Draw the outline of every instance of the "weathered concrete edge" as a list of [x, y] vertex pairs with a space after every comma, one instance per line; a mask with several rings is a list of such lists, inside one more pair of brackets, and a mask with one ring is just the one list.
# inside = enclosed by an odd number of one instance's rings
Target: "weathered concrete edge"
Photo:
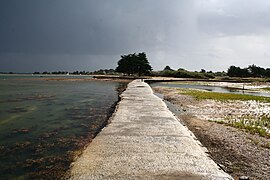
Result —
[[154, 92], [150, 85], [146, 82], [151, 89], [153, 95], [160, 99], [161, 100], [163, 104], [167, 109], [179, 123], [183, 125], [185, 129], [189, 132], [191, 137], [195, 140], [196, 143], [202, 147], [204, 151], [211, 160], [211, 157], [207, 154], [209, 153], [208, 149], [204, 146], [202, 144], [194, 134], [191, 130], [189, 130], [187, 126], [185, 124], [181, 123], [181, 120], [169, 109], [167, 105], [164, 101], [164, 100], [154, 94]]
[[[121, 94], [117, 95], [119, 96], [119, 98], [115, 105], [114, 106], [114, 111], [111, 115], [107, 120], [107, 122], [105, 126], [103, 126], [93, 139], [95, 139], [95, 137], [99, 134], [107, 127], [108, 127], [109, 123], [110, 125], [115, 116], [118, 110], [120, 103], [121, 102], [123, 98], [122, 94], [125, 92], [128, 87], [128, 84], [126, 88]], [[69, 168], [65, 174], [66, 175], [62, 178], [64, 179], [70, 179], [71, 177], [71, 173], [72, 167], [74, 163], [75, 162], [82, 156], [84, 152], [91, 143], [93, 141], [90, 141], [90, 142], [86, 144], [83, 148], [84, 149], [79, 150], [80, 153], [76, 155], [75, 155], [73, 160], [69, 166]]]
[[[204, 146], [203, 145], [194, 134], [191, 130], [189, 130], [187, 126], [185, 124], [181, 123], [181, 121], [178, 117], [177, 115], [176, 115], [172, 112], [164, 101], [164, 100], [159, 97], [158, 96], [154, 94], [154, 92], [152, 88], [152, 87], [148, 84], [152, 82], [146, 82], [149, 80], [147, 79], [142, 81], [145, 82], [150, 88], [152, 92], [152, 95], [156, 96], [158, 98], [162, 101], [163, 105], [165, 106], [169, 113], [171, 113], [176, 120], [188, 131], [190, 135], [195, 141], [200, 147], [201, 145], [202, 150], [205, 152], [206, 156], [210, 159], [225, 173], [227, 173], [211, 158], [209, 154], [209, 150]], [[230, 178], [234, 179], [232, 178], [229, 174], [229, 178]]]
[[[149, 90], [151, 90], [151, 95], [160, 100], [161, 103], [163, 103], [163, 105], [172, 116], [175, 120], [176, 121], [184, 127], [187, 131], [191, 138], [192, 140], [193, 138], [194, 142], [200, 146], [202, 151], [207, 152], [207, 149], [204, 147], [202, 145], [198, 140], [194, 134], [185, 126], [180, 122], [178, 117], [172, 112], [169, 109], [165, 102], [160, 98], [154, 94], [152, 89], [150, 85], [146, 83], [148, 87], [149, 85]], [[124, 97], [121, 93], [120, 97], [120, 101], [117, 104], [113, 114], [112, 115], [109, 119], [109, 121], [107, 125], [100, 131], [101, 134], [103, 130], [109, 126], [114, 118], [119, 108], [119, 106]], [[203, 175], [202, 179], [217, 179], [221, 178], [232, 179], [229, 175], [227, 176], [216, 176], [209, 174], [205, 176], [202, 174], [199, 175]], [[82, 150], [82, 154], [75, 159], [74, 162], [75, 162], [82, 156], [84, 152], [87, 148], [87, 147], [92, 145], [91, 144], [90, 142], [85, 148], [86, 149]], [[208, 160], [211, 160], [218, 168], [219, 166], [211, 159], [207, 153], [204, 154], [210, 159]], [[70, 167], [70, 171], [71, 170], [73, 163], [72, 163]], [[70, 178], [70, 176], [72, 174], [68, 174]], [[128, 89], [129, 85], [130, 87], [130, 83], [127, 88]], [[222, 171], [220, 168], [220, 171]], [[223, 172], [226, 174], [224, 171]], [[116, 176], [115, 178], [117, 178]]]

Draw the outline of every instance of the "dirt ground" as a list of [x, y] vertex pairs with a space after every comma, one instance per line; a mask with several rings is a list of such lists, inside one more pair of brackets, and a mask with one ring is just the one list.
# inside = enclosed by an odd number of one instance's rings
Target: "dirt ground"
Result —
[[[174, 88], [155, 87], [153, 91], [164, 95], [164, 99], [169, 101], [177, 107], [181, 113], [177, 113], [178, 118], [181, 119], [181, 122], [186, 124], [188, 127], [208, 150], [211, 158], [226, 172], [236, 179], [242, 176], [247, 176], [251, 179], [270, 179], [270, 159], [269, 161], [270, 153], [270, 139], [255, 134], [251, 134], [242, 130], [221, 124], [205, 120], [205, 118], [199, 118], [201, 117], [205, 117], [205, 113], [203, 116], [196, 114], [196, 111], [191, 111], [189, 107], [194, 107], [198, 108], [202, 107], [202, 101], [199, 102], [191, 97], [179, 94]], [[217, 116], [218, 112], [213, 111], [213, 116]], [[221, 113], [220, 116], [223, 116], [227, 114]]]

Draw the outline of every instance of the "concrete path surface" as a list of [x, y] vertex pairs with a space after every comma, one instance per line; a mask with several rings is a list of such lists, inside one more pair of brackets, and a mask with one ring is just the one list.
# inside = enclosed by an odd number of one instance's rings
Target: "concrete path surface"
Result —
[[111, 119], [111, 123], [101, 131], [93, 141], [88, 146], [77, 160], [72, 165], [70, 171], [70, 179], [166, 179], [190, 179], [194, 180], [201, 179], [232, 179], [229, 175], [225, 173], [209, 158], [205, 152], [206, 149], [202, 147], [191, 132], [184, 126], [180, 124], [176, 117], [170, 112], [163, 101], [153, 94], [152, 90], [149, 85], [140, 80], [136, 80], [131, 82], [126, 90], [121, 94], [122, 99], [119, 104], [117, 110]]

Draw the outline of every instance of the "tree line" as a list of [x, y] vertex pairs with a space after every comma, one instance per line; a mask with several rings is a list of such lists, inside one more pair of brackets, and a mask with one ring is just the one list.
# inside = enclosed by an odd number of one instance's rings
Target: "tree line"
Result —
[[190, 78], [214, 78], [215, 76], [219, 76], [226, 75], [226, 73], [224, 72], [219, 72], [215, 73], [211, 71], [207, 71], [203, 69], [202, 68], [200, 72], [194, 71], [196, 72], [189, 71], [182, 68], [177, 69], [179, 70], [174, 70], [168, 66], [167, 66], [161, 71], [152, 71], [152, 67], [149, 62], [146, 56], [146, 53], [142, 52], [137, 54], [135, 53], [126, 55], [122, 55], [120, 60], [118, 61], [118, 65], [115, 71], [124, 75], [135, 75], [142, 76], [140, 75], [161, 76], [169, 77]]
[[230, 66], [227, 72], [227, 75], [231, 77], [270, 77], [270, 68], [265, 68], [267, 69], [254, 65], [249, 65], [249, 66], [245, 68], [242, 68], [234, 66]]
[[136, 53], [126, 55], [122, 55], [120, 60], [118, 61], [118, 65], [116, 69], [116, 72], [123, 73], [129, 75], [140, 75], [138, 76], [145, 75], [150, 75], [152, 70], [152, 68], [146, 56], [146, 53], [144, 52], [136, 54]]
[[207, 79], [210, 78], [214, 78], [218, 76], [241, 77], [260, 77], [264, 78], [265, 77], [270, 78], [270, 68], [264, 68], [254, 65], [250, 65], [245, 68], [241, 68], [233, 65], [228, 68], [227, 72], [224, 71], [220, 72], [207, 71], [203, 69], [199, 71], [189, 71], [185, 69], [181, 68], [175, 70], [171, 68], [168, 64], [163, 70], [159, 71], [151, 71], [153, 70], [148, 60], [145, 52], [140, 52], [142, 53], [137, 53], [122, 55], [119, 61], [118, 61], [116, 69], [101, 69], [93, 72], [85, 71], [75, 71], [71, 73], [64, 71], [60, 71], [49, 73], [51, 72], [44, 72], [42, 73], [36, 72], [33, 74], [72, 74], [79, 75], [77, 74], [86, 75], [98, 74], [109, 75], [115, 75], [140, 76], [144, 75], [155, 76], [174, 77], [181, 78], [203, 78]]
[[49, 74], [56, 75], [66, 75], [70, 74], [77, 75], [88, 75], [92, 72], [86, 71], [76, 71], [72, 72], [64, 71], [56, 71], [50, 72], [46, 71], [42, 72], [39, 72], [35, 71], [37, 72], [32, 73], [36, 75], [42, 74], [45, 75]]
[[236, 77], [252, 77], [269, 78], [270, 76], [270, 68], [264, 68], [257, 66], [253, 64], [245, 68], [242, 68], [234, 66], [233, 65], [228, 68], [227, 72], [223, 71], [221, 72], [217, 72], [207, 71], [203, 69], [200, 70], [202, 71], [189, 71], [182, 68], [177, 69], [179, 70], [175, 70], [171, 69], [168, 65], [162, 71], [152, 72], [152, 75], [170, 77], [189, 78], [214, 78], [220, 76], [225, 77], [223, 76]]
[[98, 75], [96, 74], [101, 75], [108, 75], [117, 74], [117, 72], [113, 69], [99, 69], [101, 70], [91, 71], [93, 72], [87, 71], [75, 71], [71, 72], [65, 71], [60, 71], [46, 72], [48, 71], [40, 72], [35, 72], [32, 74], [39, 75], [70, 75], [68, 74], [73, 75]]

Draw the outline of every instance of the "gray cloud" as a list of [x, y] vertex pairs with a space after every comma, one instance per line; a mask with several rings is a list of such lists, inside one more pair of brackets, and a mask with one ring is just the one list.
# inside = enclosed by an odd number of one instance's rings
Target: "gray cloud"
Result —
[[263, 33], [269, 30], [270, 26], [270, 2], [265, 0], [258, 1], [252, 0], [231, 0], [209, 1], [205, 0], [201, 5], [201, 9], [199, 11], [198, 23], [201, 31], [211, 35], [219, 34], [228, 35], [259, 34]]
[[183, 67], [188, 69], [195, 70], [203, 68], [215, 70], [225, 70], [231, 63], [243, 66], [252, 63], [264, 66], [270, 65], [266, 55], [270, 45], [269, 33], [270, 19], [270, 3], [265, 0], [258, 1], [252, 0], [191, 0], [187, 1], [173, 0], [92, 0], [1, 0], [0, 5], [0, 71], [26, 71], [30, 72], [38, 70], [91, 70], [114, 67], [121, 54], [145, 51], [155, 69], [160, 69], [168, 64], [175, 68]]
[[117, 56], [110, 56], [113, 61], [108, 61], [108, 57], [104, 55], [72, 55], [68, 54], [52, 55], [28, 54], [6, 53], [8, 54], [0, 54], [1, 64], [1, 69], [6, 69], [9, 71], [18, 72], [51, 71], [63, 71], [86, 70], [96, 70], [97, 67], [107, 68], [108, 69], [116, 67], [116, 61], [120, 58]]
[[104, 0], [94, 1], [80, 0], [76, 1], [70, 0], [54, 0], [38, 1], [34, 0], [18, 1], [6, 1], [6, 5], [1, 5], [1, 21], [6, 25], [1, 27], [1, 39], [6, 43], [1, 43], [0, 52], [39, 53], [47, 53], [51, 54], [58, 53], [85, 54], [117, 54], [132, 50], [143, 49], [150, 50], [163, 43], [169, 42], [173, 39], [175, 25], [179, 24], [185, 17], [183, 12], [181, 17], [179, 16], [177, 8], [190, 3], [184, 3], [176, 2], [169, 4], [164, 1], [157, 3], [153, 0], [143, 1], [142, 0], [136, 1], [127, 0], [109, 1]]

